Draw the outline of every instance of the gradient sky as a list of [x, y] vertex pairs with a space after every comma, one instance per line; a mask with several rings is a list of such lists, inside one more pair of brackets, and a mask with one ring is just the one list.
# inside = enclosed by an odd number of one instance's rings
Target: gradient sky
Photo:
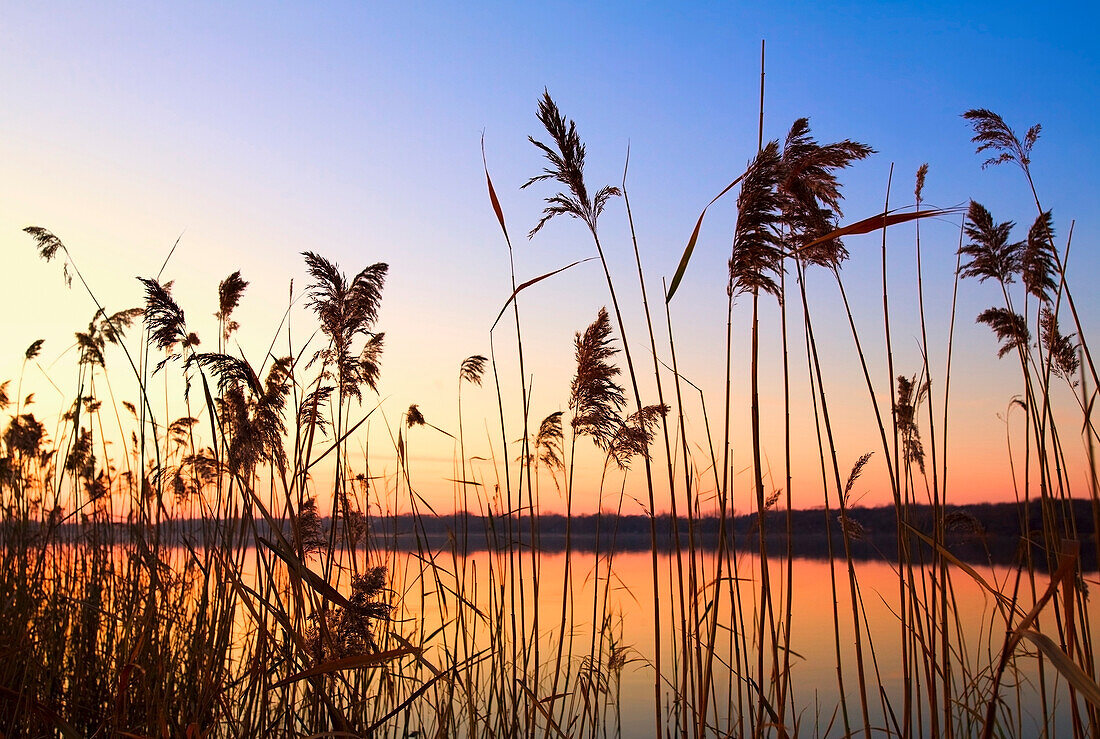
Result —
[[[620, 182], [628, 143], [631, 148], [629, 192], [650, 294], [656, 306], [702, 207], [742, 170], [756, 150], [760, 41], [767, 40], [764, 138], [781, 138], [795, 118], [806, 115], [821, 142], [851, 137], [879, 151], [844, 174], [847, 222], [881, 211], [891, 164], [895, 165], [891, 206], [912, 205], [913, 174], [923, 161], [930, 165], [925, 201], [939, 207], [982, 201], [998, 219], [1029, 225], [1036, 213], [1021, 172], [1008, 166], [982, 171], [961, 112], [977, 106], [996, 110], [1018, 131], [1043, 123], [1032, 169], [1045, 207], [1053, 208], [1060, 247], [1076, 218], [1069, 270], [1086, 329], [1100, 322], [1100, 304], [1088, 287], [1097, 270], [1097, 91], [1100, 56], [1093, 33], [1099, 15], [1092, 4], [946, 3], [720, 3], [641, 6], [635, 3], [469, 4], [72, 4], [6, 3], [0, 13], [0, 159], [0, 239], [7, 267], [0, 303], [0, 378], [18, 378], [23, 350], [38, 337], [48, 340], [38, 364], [72, 398], [71, 334], [85, 325], [95, 309], [81, 289], [65, 289], [58, 266], [39, 261], [22, 227], [42, 225], [61, 237], [109, 311], [141, 303], [139, 276], [155, 276], [178, 237], [179, 245], [163, 273], [208, 348], [216, 340], [216, 284], [236, 268], [252, 283], [239, 310], [241, 348], [258, 363], [280, 323], [291, 278], [299, 295], [307, 282], [300, 251], [315, 250], [352, 273], [375, 261], [390, 263], [379, 329], [386, 331], [381, 411], [370, 423], [372, 473], [392, 476], [396, 468], [383, 414], [394, 432], [408, 403], [418, 403], [430, 422], [456, 432], [455, 387], [458, 365], [468, 354], [489, 354], [488, 329], [510, 291], [507, 252], [484, 191], [480, 139], [513, 237], [519, 281], [594, 254], [582, 225], [561, 218], [527, 241], [551, 186], [518, 187], [543, 166], [527, 135], [539, 136], [535, 102], [547, 87], [587, 143], [589, 187]], [[960, 291], [951, 395], [951, 500], [1010, 498], [1003, 413], [1020, 385], [1012, 360], [997, 361], [995, 340], [972, 318], [999, 298], [995, 287], [965, 282]], [[681, 372], [704, 388], [712, 431], [721, 436], [726, 266], [735, 214], [733, 194], [712, 208], [672, 313]], [[574, 338], [608, 300], [601, 270], [591, 261], [523, 293], [524, 335], [535, 420], [566, 406]], [[823, 356], [842, 469], [880, 445], [835, 285], [822, 273], [809, 278], [812, 311], [827, 348]], [[933, 380], [942, 377], [959, 217], [921, 226]], [[888, 379], [881, 348], [880, 236], [850, 240], [844, 277], [880, 394]], [[896, 370], [909, 375], [920, 369], [912, 227], [899, 227], [888, 236]], [[602, 219], [603, 238], [623, 300], [636, 362], [649, 363], [625, 212], [616, 200]], [[739, 509], [747, 505], [747, 300], [735, 308], [734, 433]], [[419, 487], [444, 509], [450, 506], [453, 450], [445, 437], [417, 428], [411, 441]], [[783, 486], [775, 307], [765, 309], [764, 449], [777, 487]], [[795, 505], [820, 505], [821, 489], [805, 381], [791, 388], [796, 400]], [[499, 437], [494, 394], [489, 385], [463, 390], [468, 454], [486, 456]], [[513, 328], [504, 324], [496, 340], [512, 440], [520, 435]], [[582, 441], [578, 508], [594, 509], [599, 459]], [[866, 505], [887, 502], [880, 451], [857, 491]], [[23, 386], [38, 393], [41, 414], [61, 397], [35, 367]], [[706, 444], [696, 394], [686, 407], [693, 443]], [[291, 320], [296, 344], [314, 330], [300, 303]], [[133, 399], [120, 356], [113, 358], [118, 397]], [[641, 465], [626, 481], [627, 495], [642, 497]], [[492, 470], [482, 464], [476, 473], [492, 488]], [[659, 354], [668, 362], [667, 337], [659, 332]], [[1080, 461], [1080, 442], [1068, 439], [1072, 459]], [[657, 402], [650, 378], [644, 401]], [[166, 380], [178, 393], [178, 370]]]

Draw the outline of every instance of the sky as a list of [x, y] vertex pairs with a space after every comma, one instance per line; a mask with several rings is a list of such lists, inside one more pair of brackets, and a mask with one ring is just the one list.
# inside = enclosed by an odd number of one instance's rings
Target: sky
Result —
[[[350, 274], [378, 261], [390, 264], [378, 329], [387, 333], [380, 398], [355, 447], [369, 447], [370, 473], [396, 480], [393, 437], [410, 402], [432, 423], [457, 435], [456, 374], [465, 356], [490, 353], [489, 329], [511, 291], [508, 252], [486, 194], [481, 141], [513, 242], [518, 282], [595, 255], [583, 224], [559, 218], [528, 240], [552, 185], [520, 186], [544, 166], [528, 137], [544, 138], [535, 117], [537, 100], [547, 89], [586, 142], [588, 187], [620, 183], [629, 146], [628, 193], [663, 362], [671, 362], [660, 297], [704, 205], [741, 172], [757, 148], [761, 40], [766, 41], [764, 139], [782, 138], [793, 120], [806, 115], [819, 141], [864, 141], [878, 152], [844, 173], [844, 223], [882, 211], [893, 167], [890, 207], [913, 206], [913, 173], [928, 162], [925, 202], [941, 208], [982, 201], [998, 220], [1016, 220], [1020, 239], [1037, 213], [1021, 172], [1009, 166], [983, 170], [961, 112], [979, 106], [997, 111], [1021, 134], [1036, 122], [1044, 126], [1031, 165], [1043, 206], [1052, 208], [1061, 249], [1074, 222], [1069, 274], [1086, 331], [1100, 319], [1087, 277], [1096, 272], [1098, 169], [1096, 8], [1087, 4], [954, 3], [561, 3], [549, 4], [353, 3], [5, 3], [0, 12], [0, 159], [0, 245], [8, 268], [0, 302], [0, 379], [19, 377], [24, 349], [44, 337], [45, 350], [23, 378], [43, 415], [74, 395], [72, 332], [84, 328], [96, 308], [78, 284], [66, 289], [58, 265], [39, 261], [24, 226], [47, 227], [62, 239], [97, 296], [112, 311], [142, 303], [140, 276], [174, 280], [174, 293], [207, 348], [216, 343], [217, 284], [237, 268], [251, 284], [237, 312], [239, 350], [257, 365], [277, 336], [292, 287], [298, 298], [309, 281], [300, 252], [317, 251]], [[996, 342], [973, 318], [1000, 298], [994, 286], [966, 281], [959, 288], [948, 425], [950, 500], [1012, 499], [1004, 414], [1020, 388], [1019, 367], [996, 357]], [[703, 390], [712, 436], [720, 441], [725, 368], [726, 268], [736, 215], [734, 191], [709, 210], [688, 272], [670, 307], [680, 371]], [[592, 260], [522, 292], [520, 307], [533, 422], [567, 406], [574, 338], [609, 300], [601, 268]], [[837, 287], [827, 274], [811, 274], [807, 281], [842, 468], [878, 449], [856, 491], [862, 505], [889, 502], [881, 446]], [[920, 226], [935, 413], [942, 407], [959, 215]], [[849, 239], [844, 281], [880, 402], [889, 381], [882, 344], [881, 235]], [[895, 373], [912, 375], [922, 366], [912, 225], [887, 235]], [[625, 208], [615, 199], [600, 224], [636, 364], [652, 365]], [[823, 503], [803, 350], [792, 351], [795, 442], [792, 492], [797, 508]], [[735, 306], [732, 429], [736, 508], [749, 509], [748, 300]], [[762, 421], [770, 488], [783, 488], [783, 457], [778, 310], [764, 305]], [[455, 450], [449, 437], [419, 427], [408, 434], [416, 486], [433, 505], [452, 507]], [[491, 375], [483, 387], [463, 387], [463, 424], [468, 456], [501, 459], [499, 417]], [[522, 435], [514, 325], [504, 319], [494, 335], [509, 442]], [[601, 456], [580, 440], [576, 510], [598, 507]], [[698, 393], [684, 400], [690, 443], [701, 481], [711, 478]], [[602, 505], [613, 507], [622, 488], [628, 513], [639, 511], [645, 483], [639, 462], [627, 478], [609, 474]], [[298, 350], [315, 330], [303, 300], [290, 310], [291, 341]], [[109, 359], [118, 398], [134, 400], [121, 355]], [[490, 463], [474, 462], [472, 472], [488, 492], [496, 479]], [[177, 367], [157, 379], [174, 398], [183, 387]], [[657, 402], [651, 371], [643, 372], [643, 402]], [[1080, 485], [1081, 443], [1066, 443]], [[667, 483], [657, 491], [657, 509], [668, 509]], [[564, 506], [548, 484], [547, 510]], [[1057, 402], [1072, 411], [1068, 390]], [[1019, 444], [1019, 414], [1010, 417]], [[796, 321], [791, 345], [803, 341]]]

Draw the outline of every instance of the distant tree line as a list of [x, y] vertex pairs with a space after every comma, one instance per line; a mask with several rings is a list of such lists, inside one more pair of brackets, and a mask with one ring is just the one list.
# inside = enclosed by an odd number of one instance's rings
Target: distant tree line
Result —
[[[505, 549], [510, 542], [522, 548], [534, 546], [545, 552], [565, 551], [566, 516], [546, 513], [533, 522], [528, 516], [498, 517], [459, 513], [438, 515], [373, 516], [359, 524], [366, 526], [366, 535], [357, 531], [352, 540], [376, 550], [456, 549], [463, 552]], [[1023, 560], [1029, 543], [1040, 541], [1041, 511], [1038, 502], [1028, 503], [986, 503], [945, 507], [945, 549], [964, 561], [1009, 564]], [[577, 551], [649, 551], [651, 546], [649, 516], [601, 514], [573, 515], [571, 525], [572, 548]], [[853, 531], [852, 550], [856, 558], [896, 560], [898, 549], [897, 515], [893, 506], [848, 509], [848, 517]], [[795, 557], [826, 558], [830, 534], [838, 547], [841, 533], [837, 513], [812, 509], [790, 511], [790, 549]], [[736, 549], [756, 550], [760, 528], [762, 524], [769, 549], [778, 554], [787, 550], [787, 511], [769, 509], [762, 517], [756, 513], [737, 515], [726, 522], [727, 542]], [[656, 517], [659, 548], [668, 552], [691, 545], [707, 551], [717, 547], [722, 526], [715, 515], [689, 520], [680, 515], [675, 524], [667, 512]], [[1079, 541], [1083, 567], [1095, 571], [1097, 564], [1092, 501], [1074, 500], [1056, 504], [1066, 506], [1067, 520], [1078, 521], [1078, 531], [1064, 538]], [[916, 504], [908, 509], [909, 549], [918, 555], [931, 552], [928, 541], [934, 528], [931, 507]], [[202, 544], [211, 532], [211, 521], [183, 519], [161, 525], [161, 534], [169, 533], [193, 544]], [[65, 540], [80, 541], [88, 524], [65, 523], [58, 533]], [[1031, 553], [1038, 568], [1048, 567], [1037, 547]], [[116, 523], [117, 533], [124, 533], [132, 524]], [[320, 519], [323, 530], [329, 531], [329, 518]], [[283, 534], [291, 535], [291, 524], [285, 521]], [[0, 528], [0, 537], [5, 537], [6, 524]]]

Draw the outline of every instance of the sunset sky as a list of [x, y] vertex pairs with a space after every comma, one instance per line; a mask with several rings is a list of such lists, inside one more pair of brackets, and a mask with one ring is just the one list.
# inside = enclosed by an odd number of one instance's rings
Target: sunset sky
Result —
[[[217, 284], [237, 268], [251, 284], [238, 311], [240, 348], [257, 366], [276, 335], [292, 281], [298, 297], [309, 282], [300, 252], [317, 251], [351, 274], [379, 260], [390, 265], [378, 328], [386, 333], [380, 409], [352, 447], [370, 443], [370, 473], [395, 478], [393, 442], [405, 408], [416, 402], [430, 422], [457, 435], [456, 380], [463, 357], [490, 353], [489, 328], [511, 291], [508, 252], [486, 194], [481, 139], [514, 245], [518, 282], [595, 254], [584, 225], [561, 217], [527, 240], [553, 184], [518, 188], [544, 165], [527, 136], [544, 139], [534, 112], [545, 87], [576, 125], [588, 149], [588, 187], [620, 183], [630, 146], [629, 197], [658, 333], [657, 355], [671, 363], [661, 304], [661, 278], [670, 278], [702, 207], [742, 171], [757, 149], [760, 43], [766, 40], [765, 140], [782, 139], [793, 120], [805, 115], [822, 143], [850, 137], [879, 152], [845, 172], [844, 223], [881, 212], [893, 164], [891, 207], [912, 207], [914, 173], [928, 162], [925, 202], [936, 207], [964, 206], [972, 197], [1024, 235], [1037, 213], [1023, 174], [1011, 165], [983, 170], [961, 112], [979, 106], [999, 112], [1021, 135], [1034, 123], [1043, 124], [1032, 167], [1042, 206], [1053, 209], [1059, 249], [1074, 226], [1069, 279], [1087, 331], [1100, 325], [1100, 302], [1091, 287], [1099, 268], [1097, 105], [1100, 63], [1092, 4], [950, 3], [691, 3], [668, 8], [631, 3], [471, 4], [433, 3], [123, 4], [11, 2], [0, 11], [0, 160], [0, 239], [6, 275], [0, 297], [0, 379], [17, 380], [25, 347], [45, 337], [44, 351], [22, 381], [45, 418], [76, 393], [71, 332], [83, 329], [96, 309], [78, 283], [66, 289], [58, 265], [42, 263], [22, 227], [36, 225], [56, 232], [109, 312], [141, 304], [139, 276], [154, 277], [179, 238], [163, 274], [207, 349], [216, 345]], [[951, 378], [949, 500], [1012, 499], [1003, 415], [1020, 386], [1018, 362], [996, 359], [997, 344], [975, 316], [1001, 299], [997, 287], [968, 280], [960, 285]], [[734, 191], [710, 209], [688, 272], [670, 307], [682, 375], [703, 388], [715, 444], [721, 439], [727, 261], [736, 212]], [[573, 339], [609, 301], [602, 271], [593, 260], [520, 294], [533, 423], [566, 406], [573, 369]], [[877, 430], [835, 283], [826, 273], [811, 273], [807, 282], [843, 472], [864, 452], [877, 451], [856, 493], [867, 506], [889, 501]], [[888, 378], [882, 346], [881, 235], [847, 240], [852, 257], [842, 272], [878, 392], [888, 408]], [[920, 226], [933, 382], [942, 383], [960, 215]], [[643, 402], [657, 401], [625, 209], [617, 198], [602, 217], [601, 235], [625, 311], [632, 351], [643, 372]], [[896, 372], [911, 375], [921, 368], [912, 225], [888, 234], [890, 296]], [[791, 323], [796, 507], [821, 505], [821, 485], [799, 320]], [[749, 510], [748, 299], [741, 298], [734, 311], [733, 434], [738, 510]], [[777, 308], [765, 300], [762, 414], [771, 487], [783, 488]], [[450, 508], [453, 444], [438, 432], [417, 428], [410, 439], [415, 484], [434, 505]], [[483, 387], [462, 388], [467, 455], [500, 458], [501, 437], [491, 374]], [[514, 325], [506, 317], [494, 334], [510, 441], [521, 436]], [[698, 393], [684, 395], [689, 434], [705, 494], [713, 491]], [[601, 458], [581, 440], [577, 508], [594, 510]], [[136, 401], [132, 377], [118, 353], [108, 358], [115, 397]], [[290, 313], [295, 352], [316, 328], [301, 300]], [[1074, 466], [1070, 479], [1084, 493], [1080, 441], [1063, 439]], [[154, 394], [182, 395], [179, 368], [170, 366]], [[644, 497], [639, 462], [626, 480], [626, 496]], [[473, 474], [490, 490], [495, 480], [489, 464], [475, 461]], [[610, 476], [605, 505], [612, 505], [623, 479]], [[933, 386], [936, 414], [942, 415], [943, 385]], [[1078, 432], [1079, 416], [1066, 415], [1065, 434]], [[1074, 400], [1065, 390], [1057, 400], [1068, 411]], [[656, 506], [667, 509], [667, 485]], [[285, 330], [275, 352], [286, 354]]]

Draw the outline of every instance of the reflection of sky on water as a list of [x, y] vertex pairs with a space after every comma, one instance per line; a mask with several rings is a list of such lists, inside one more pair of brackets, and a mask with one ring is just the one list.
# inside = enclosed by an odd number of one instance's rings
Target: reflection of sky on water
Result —
[[[531, 552], [522, 552], [515, 561], [515, 610], [512, 606], [507, 554], [473, 553], [464, 561], [443, 550], [425, 559], [410, 553], [374, 553], [371, 564], [386, 561], [393, 577], [395, 609], [391, 628], [417, 643], [419, 633], [432, 635], [422, 656], [439, 668], [462, 660], [446, 657], [467, 650], [471, 655], [489, 646], [490, 622], [456, 606], [456, 591], [488, 617], [503, 612], [507, 624], [514, 611], [517, 632], [530, 633], [535, 617]], [[673, 629], [679, 627], [679, 602], [672, 594], [676, 580], [676, 561], [668, 556], [658, 557], [661, 597], [653, 598], [651, 554], [633, 552], [614, 555], [608, 588], [608, 559], [602, 557], [598, 579], [594, 573], [595, 558], [591, 553], [573, 554], [571, 566], [575, 608], [573, 623], [573, 670], [590, 651], [594, 593], [599, 585], [598, 617], [603, 619], [605, 587], [613, 637], [628, 648], [628, 661], [608, 699], [606, 718], [614, 723], [618, 714], [623, 737], [653, 734], [653, 606], [660, 605], [665, 682], [673, 682], [679, 673]], [[824, 735], [842, 735], [838, 702], [829, 565], [823, 560], [793, 560], [792, 691], [801, 735]], [[897, 575], [892, 563], [865, 561], [855, 565], [874, 656], [872, 661], [865, 634], [864, 645], [872, 728], [887, 726], [888, 716], [876, 694], [880, 681], [896, 715], [900, 715], [904, 678], [901, 657]], [[968, 674], [960, 672], [958, 653], [953, 658], [953, 679], [960, 685], [969, 678], [985, 696], [987, 675], [999, 654], [1005, 630], [992, 598], [959, 569], [950, 570], [954, 601], [952, 628], [962, 629], [962, 641], [952, 632], [952, 649], [960, 649]], [[540, 698], [549, 695], [554, 651], [561, 617], [565, 556], [559, 553], [539, 556]], [[1017, 662], [1019, 680], [1006, 676], [1001, 694], [1014, 709], [1018, 693], [1024, 711], [1019, 725], [1014, 714], [1009, 731], [1036, 736], [1040, 731], [1036, 659], [1023, 655]], [[861, 727], [846, 566], [841, 561], [835, 567], [844, 673], [852, 728]], [[720, 621], [714, 666], [714, 691], [720, 726], [726, 725], [730, 712], [728, 664], [735, 660], [730, 640], [729, 589], [722, 589]], [[758, 558], [742, 553], [738, 562], [742, 602], [751, 635], [758, 613], [759, 583]], [[1054, 734], [1071, 732], [1066, 682], [1054, 680], [1047, 666], [1048, 695], [1055, 710]], [[1010, 594], [1016, 572], [1005, 568], [976, 567], [990, 584]], [[490, 658], [470, 669], [473, 681], [499, 679], [499, 666]], [[780, 558], [772, 559], [771, 570], [775, 595], [785, 588], [786, 567]], [[244, 556], [243, 582], [251, 587], [256, 582], [255, 560], [250, 550]], [[434, 715], [431, 691], [423, 696], [423, 717]], [[1048, 610], [1040, 621], [1040, 629], [1053, 634], [1053, 621]], [[713, 578], [714, 554], [707, 552], [704, 579]], [[466, 589], [458, 588], [454, 573], [465, 569]], [[254, 631], [243, 619], [236, 633], [241, 638]], [[751, 669], [755, 674], [756, 650], [749, 637]], [[667, 686], [663, 698], [666, 714], [672, 697]], [[337, 570], [333, 577], [346, 581], [347, 569]], [[1036, 588], [1046, 588], [1044, 576], [1036, 575]], [[1100, 619], [1091, 613], [1091, 628], [1100, 627]], [[1019, 592], [1030, 593], [1025, 574]], [[184, 548], [175, 550], [181, 561], [189, 556]], [[609, 701], [619, 695], [617, 710]], [[1084, 578], [1095, 583], [1095, 573]], [[699, 606], [709, 601], [710, 590]]]
[[[838, 702], [829, 565], [823, 560], [796, 559], [793, 568], [792, 666], [794, 701], [801, 718], [801, 733], [813, 736], [826, 727]], [[621, 617], [622, 639], [640, 658], [626, 667], [621, 676], [621, 715], [623, 736], [648, 736], [653, 730], [653, 606], [651, 556], [647, 553], [625, 553], [614, 556], [610, 609]], [[901, 713], [903, 677], [897, 604], [899, 596], [897, 575], [891, 563], [862, 561], [855, 566], [880, 679], [897, 715]], [[991, 598], [962, 571], [953, 570], [950, 575], [956, 602], [955, 614], [963, 634], [963, 656], [972, 679], [984, 675], [999, 654], [1005, 628]], [[564, 554], [543, 555], [540, 562], [540, 616], [544, 655], [548, 653], [560, 619]], [[836, 567], [842, 652], [852, 727], [860, 725], [854, 648], [846, 566], [841, 562]], [[592, 608], [594, 556], [574, 554], [572, 566], [577, 608], [575, 660], [588, 652]], [[672, 675], [674, 643], [669, 625], [679, 620], [669, 593], [676, 577], [675, 560], [663, 555], [660, 559], [664, 672]], [[1035, 659], [1022, 657], [1017, 663], [1025, 680], [1020, 685], [1024, 713], [1022, 728], [1025, 734], [1039, 732]], [[751, 622], [759, 595], [757, 559], [743, 554], [739, 562], [743, 605]], [[864, 639], [872, 727], [884, 727], [888, 717], [876, 695], [875, 663]], [[1070, 731], [1066, 683], [1056, 685], [1048, 674], [1052, 699], [1058, 706], [1055, 732]], [[715, 678], [719, 709], [725, 721], [728, 674], [716, 660]], [[489, 555], [480, 552], [469, 557], [468, 572], [478, 572], [479, 584], [484, 585]], [[1016, 573], [1004, 568], [979, 571], [992, 584]], [[776, 592], [786, 574], [778, 558], [770, 565]], [[717, 657], [732, 662], [728, 638], [720, 633]], [[723, 592], [721, 623], [730, 624], [728, 590]], [[1014, 681], [1006, 679], [1002, 692], [1015, 704]], [[842, 734], [839, 713], [828, 735]], [[600, 580], [602, 590], [606, 575], [606, 559], [601, 563]], [[529, 562], [525, 562], [525, 584], [531, 585]], [[954, 680], [963, 680], [956, 658]], [[1052, 619], [1044, 618], [1042, 627], [1053, 627]], [[439, 617], [435, 610], [428, 612], [429, 619]], [[1094, 613], [1091, 624], [1100, 626]], [[530, 603], [525, 603], [530, 621]], [[1046, 586], [1037, 578], [1038, 588]]]

